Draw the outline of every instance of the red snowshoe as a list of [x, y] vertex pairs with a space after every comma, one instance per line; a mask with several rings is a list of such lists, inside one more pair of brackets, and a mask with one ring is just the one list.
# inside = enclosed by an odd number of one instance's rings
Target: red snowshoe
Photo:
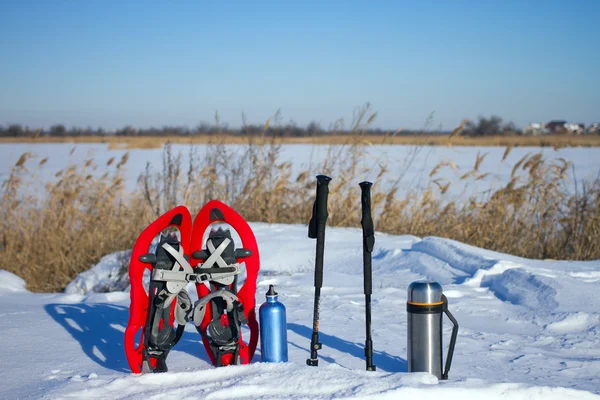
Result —
[[[246, 271], [246, 279], [241, 289], [237, 291], [238, 275], [229, 280], [211, 280], [208, 286], [203, 283], [196, 284], [199, 299], [207, 298], [223, 290], [237, 295], [238, 301], [243, 308], [238, 311], [224, 313], [224, 305], [221, 299], [214, 299], [212, 308], [207, 309], [198, 328], [211, 361], [217, 366], [233, 364], [249, 364], [254, 354], [258, 341], [259, 331], [255, 311], [256, 282], [260, 265], [258, 247], [254, 234], [246, 221], [235, 211], [220, 201], [212, 200], [201, 209], [194, 221], [191, 243], [192, 249], [201, 249], [205, 232], [211, 223], [224, 222], [231, 226], [241, 238], [243, 249], [233, 249], [233, 242], [224, 244], [231, 239], [230, 232], [219, 230], [210, 232], [206, 250], [199, 250], [192, 253], [193, 260], [202, 260], [203, 266], [210, 268], [216, 264], [221, 266], [243, 260]], [[242, 341], [241, 324], [247, 324], [250, 330], [250, 336], [248, 344]]]
[[[192, 228], [190, 211], [184, 206], [179, 206], [163, 215], [142, 232], [134, 247], [130, 264], [131, 300], [129, 321], [125, 333], [125, 350], [130, 367], [134, 373], [167, 371], [166, 358], [170, 350], [181, 338], [187, 322], [193, 322], [201, 336], [209, 357], [214, 365], [247, 364], [253, 357], [258, 339], [258, 327], [254, 310], [256, 283], [259, 267], [259, 255], [255, 237], [245, 220], [231, 208], [218, 201], [211, 201], [200, 210]], [[211, 230], [205, 243], [207, 248], [202, 249], [205, 231], [213, 222], [225, 222], [235, 229], [242, 240], [244, 248], [235, 249], [230, 231], [226, 229]], [[190, 282], [196, 283], [199, 300], [192, 304], [185, 287]], [[237, 291], [238, 276], [244, 271], [239, 260], [245, 263], [246, 279], [241, 290]], [[147, 295], [142, 282], [145, 268], [151, 272], [149, 291]], [[248, 345], [242, 340], [241, 325], [247, 325], [250, 329], [250, 339]], [[147, 253], [152, 241], [160, 235], [155, 253]], [[160, 234], [169, 227], [177, 228], [180, 234]], [[136, 347], [135, 338], [139, 331], [139, 342]]]
[[[143, 370], [166, 370], [165, 358], [175, 338], [170, 343], [156, 343], [162, 339], [167, 342], [171, 338], [173, 330], [174, 311], [177, 302], [173, 300], [168, 312], [163, 309], [158, 309], [153, 301], [155, 296], [162, 291], [164, 284], [151, 279], [150, 288], [150, 293], [147, 293], [143, 285], [143, 277], [145, 269], [152, 271], [157, 267], [157, 255], [147, 254], [152, 241], [157, 236], [164, 230], [170, 227], [178, 228], [180, 235], [179, 249], [189, 249], [192, 225], [192, 220], [189, 210], [182, 205], [164, 214], [144, 230], [135, 243], [132, 254], [129, 271], [131, 288], [130, 295], [131, 300], [129, 321], [125, 333], [124, 343], [127, 359], [131, 369], [135, 373], [139, 373]], [[139, 333], [139, 345], [135, 345], [135, 337]], [[152, 336], [152, 329], [156, 331]], [[165, 264], [163, 258], [161, 264]]]

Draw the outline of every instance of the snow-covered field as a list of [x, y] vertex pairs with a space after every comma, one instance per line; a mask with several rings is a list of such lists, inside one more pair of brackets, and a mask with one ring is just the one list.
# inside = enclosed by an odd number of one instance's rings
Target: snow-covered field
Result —
[[[416, 148], [412, 146], [384, 145], [368, 146], [365, 167], [373, 167], [380, 163], [385, 162], [389, 171], [388, 178], [394, 181], [398, 176], [403, 175], [402, 188], [414, 188], [425, 183], [429, 173], [438, 162], [451, 161], [456, 164], [459, 172], [455, 173], [450, 169], [442, 169], [437, 177], [441, 177], [457, 182], [457, 177], [472, 169], [478, 153], [488, 153], [480, 169], [481, 173], [489, 172], [490, 176], [472, 183], [477, 187], [470, 187], [468, 193], [485, 191], [493, 187], [501, 187], [509, 182], [513, 165], [528, 153], [535, 154], [541, 150], [545, 158], [552, 159], [561, 157], [573, 163], [574, 169], [568, 172], [578, 179], [595, 179], [600, 171], [600, 148], [566, 148], [556, 151], [551, 148], [514, 148], [504, 162], [500, 162], [505, 151], [504, 147], [460, 147], [426, 146], [419, 148], [416, 155], [412, 158]], [[112, 157], [119, 158], [128, 151], [130, 155], [126, 168], [126, 184], [128, 189], [135, 188], [137, 178], [149, 162], [153, 171], [162, 171], [162, 149], [108, 150], [107, 144], [73, 144], [65, 143], [57, 144], [5, 143], [0, 145], [0, 181], [5, 178], [13, 165], [24, 152], [31, 152], [38, 156], [38, 161], [48, 156], [48, 162], [41, 167], [41, 183], [53, 178], [55, 173], [73, 163], [80, 165], [88, 158], [92, 158], [99, 167], [96, 172], [99, 176], [105, 172], [105, 164]], [[299, 173], [312, 163], [321, 162], [326, 158], [328, 146], [322, 145], [318, 146], [294, 144], [282, 146], [281, 161], [291, 162], [294, 173]], [[188, 165], [190, 145], [173, 145], [173, 153], [182, 155], [184, 170]], [[200, 158], [208, 147], [204, 145], [195, 145], [195, 150]], [[228, 149], [240, 153], [246, 150], [246, 146], [230, 145]], [[458, 195], [464, 188], [460, 185], [452, 185], [450, 192], [455, 191]], [[361, 179], [370, 180], [376, 179], [375, 172], [371, 176], [365, 175]], [[380, 186], [387, 182], [378, 182]]]
[[[215, 369], [210, 365], [195, 329], [190, 323], [182, 339], [168, 357], [170, 373], [136, 376], [129, 372], [123, 349], [123, 333], [128, 319], [128, 292], [94, 293], [89, 290], [107, 278], [111, 268], [118, 269], [118, 258], [128, 254], [109, 256], [71, 285], [66, 294], [33, 294], [26, 291], [20, 278], [0, 270], [0, 352], [2, 359], [0, 371], [0, 398], [137, 398], [141, 399], [310, 398], [530, 399], [600, 399], [600, 262], [532, 261], [472, 247], [445, 239], [377, 234], [374, 253], [373, 336], [377, 372], [364, 372], [364, 297], [362, 293], [362, 237], [359, 229], [335, 228], [327, 229], [324, 286], [321, 305], [321, 336], [320, 367], [306, 367], [312, 320], [314, 241], [307, 238], [307, 226], [250, 224], [257, 235], [262, 263], [257, 295], [257, 306], [263, 302], [268, 285], [274, 283], [287, 309], [289, 362], [285, 364], [262, 364], [259, 349], [251, 365]], [[405, 310], [406, 290], [410, 282], [424, 278], [442, 282], [452, 312], [461, 325], [449, 381], [439, 382], [433, 375], [407, 373], [406, 355], [407, 319]], [[451, 324], [445, 319], [444, 344], [448, 342]]]

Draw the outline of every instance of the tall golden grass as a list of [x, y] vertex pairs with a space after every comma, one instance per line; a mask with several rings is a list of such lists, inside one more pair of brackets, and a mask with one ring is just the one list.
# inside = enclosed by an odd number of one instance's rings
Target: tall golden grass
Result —
[[[442, 162], [429, 171], [424, 188], [406, 187], [402, 178], [402, 171], [390, 170], [384, 159], [372, 159], [365, 150], [371, 138], [359, 135], [345, 139], [342, 146], [330, 146], [324, 162], [311, 164], [305, 171], [292, 175], [292, 164], [281, 159], [281, 140], [267, 137], [247, 138], [243, 152], [228, 146], [226, 137], [213, 138], [203, 156], [190, 145], [189, 163], [184, 164], [180, 154], [175, 154], [169, 144], [164, 147], [161, 171], [154, 171], [148, 166], [138, 180], [137, 190], [125, 192], [123, 181], [128, 155], [100, 166], [90, 159], [79, 165], [73, 165], [56, 174], [55, 179], [45, 184], [42, 196], [36, 195], [39, 173], [46, 160], [37, 160], [27, 153], [21, 157], [1, 186], [0, 231], [0, 267], [25, 278], [30, 290], [44, 292], [61, 290], [79, 273], [88, 268], [107, 253], [131, 248], [138, 234], [160, 214], [179, 204], [186, 204], [194, 213], [210, 199], [219, 199], [228, 203], [248, 220], [272, 223], [305, 223], [309, 220], [314, 196], [314, 174], [323, 173], [331, 176], [328, 225], [360, 227], [360, 191], [357, 185], [366, 176], [377, 176], [376, 182], [389, 182], [373, 186], [372, 201], [376, 230], [390, 233], [446, 237], [473, 245], [529, 258], [587, 260], [600, 258], [600, 182], [571, 182], [568, 176], [570, 165], [565, 159], [546, 159], [539, 153], [530, 153], [513, 165], [511, 180], [501, 189], [464, 196], [477, 181], [488, 176], [480, 171], [486, 154], [476, 156], [471, 171], [459, 172], [451, 161]], [[457, 184], [464, 193], [460, 201], [448, 193]], [[415, 146], [405, 161], [405, 166], [413, 163], [419, 148]], [[451, 169], [456, 178], [452, 180], [440, 177], [443, 169]], [[505, 163], [512, 146], [508, 146], [500, 163]], [[101, 176], [94, 172], [98, 167], [108, 171]]]
[[[453, 134], [446, 136], [421, 134], [411, 135], [402, 135], [397, 132], [391, 132], [385, 135], [368, 135], [363, 139], [373, 144], [416, 145], [423, 146], [427, 145], [444, 146], [450, 145], [459, 146], [509, 146], [532, 147], [552, 147], [556, 148], [569, 147], [600, 147], [600, 135], [583, 135], [579, 136], [567, 135], [525, 136], [501, 136], [467, 137]], [[179, 144], [209, 144], [215, 141], [215, 136], [200, 135], [188, 137], [178, 136], [142, 137], [112, 136], [49, 137], [15, 138], [0, 138], [0, 143], [18, 143], [23, 142], [46, 143], [106, 143], [113, 149], [160, 148], [168, 143]], [[301, 137], [286, 137], [279, 140], [284, 144], [341, 144], [353, 139], [353, 135], [331, 135], [327, 136]], [[218, 140], [231, 144], [244, 144], [248, 142], [248, 137], [229, 135], [223, 132]], [[264, 144], [268, 143], [268, 139], [257, 137], [254, 141]]]

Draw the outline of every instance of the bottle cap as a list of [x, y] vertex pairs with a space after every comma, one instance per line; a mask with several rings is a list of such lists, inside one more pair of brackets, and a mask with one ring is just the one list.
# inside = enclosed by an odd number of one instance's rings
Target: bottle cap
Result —
[[269, 285], [269, 289], [267, 293], [266, 292], [266, 296], [277, 296], [278, 294], [274, 289], [274, 285]]

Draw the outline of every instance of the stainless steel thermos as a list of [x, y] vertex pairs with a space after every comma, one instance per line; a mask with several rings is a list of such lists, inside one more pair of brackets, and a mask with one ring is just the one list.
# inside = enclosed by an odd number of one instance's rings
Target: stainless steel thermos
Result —
[[[458, 323], [448, 310], [448, 302], [439, 283], [427, 281], [417, 281], [409, 284], [407, 303], [408, 327], [407, 359], [409, 372], [428, 372], [436, 376], [440, 379], [447, 379], [452, 360], [458, 329]], [[446, 314], [453, 324], [453, 328], [447, 356], [445, 368], [442, 373], [442, 313]]]
[[262, 304], [259, 310], [261, 352], [262, 362], [288, 362], [287, 336], [286, 310], [284, 305], [278, 301], [278, 293], [275, 292], [273, 285], [270, 285], [266, 297], [266, 302]]

